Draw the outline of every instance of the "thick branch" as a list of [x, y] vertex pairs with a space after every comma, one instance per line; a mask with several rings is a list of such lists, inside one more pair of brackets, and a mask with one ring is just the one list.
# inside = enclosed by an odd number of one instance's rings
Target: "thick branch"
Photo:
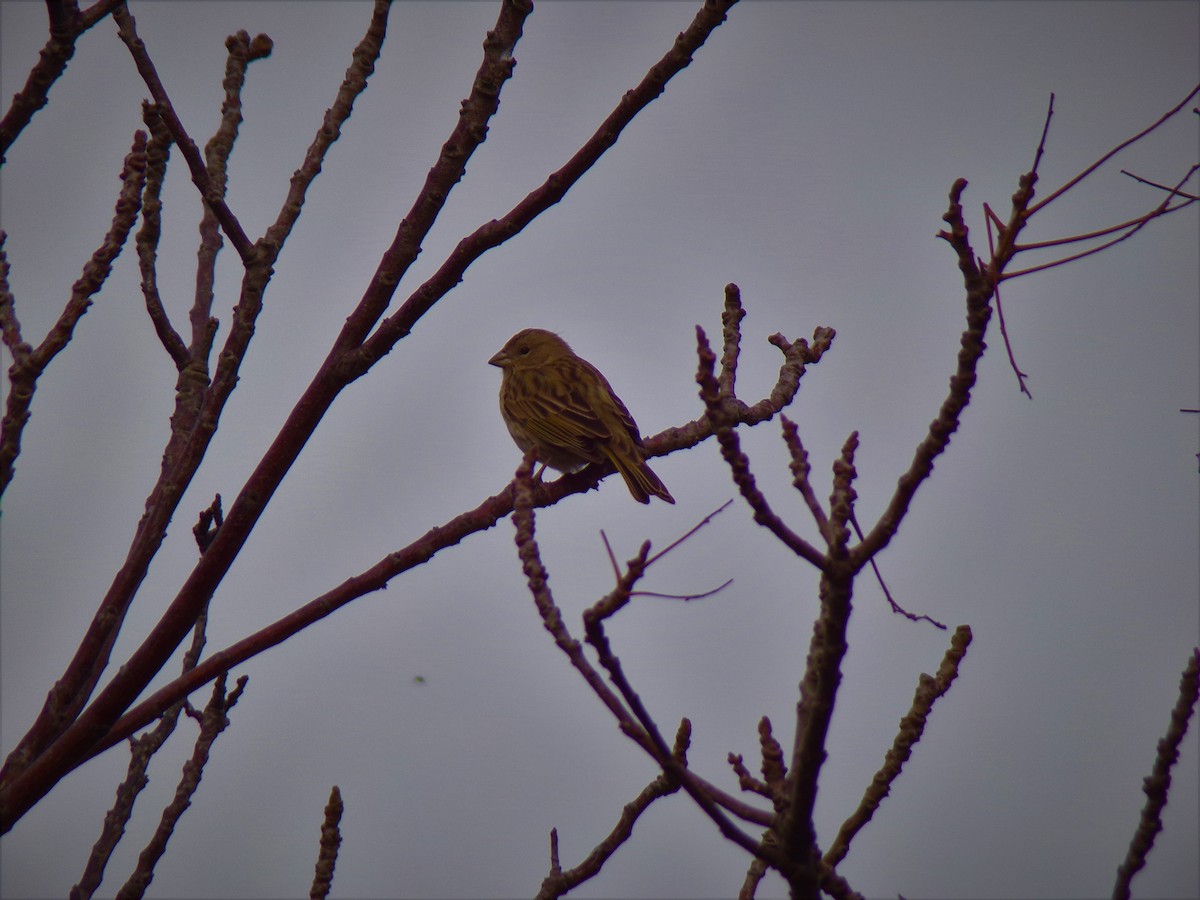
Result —
[[844, 444], [842, 455], [835, 465], [835, 483], [829, 523], [829, 550], [820, 580], [820, 613], [814, 627], [797, 709], [797, 723], [787, 784], [788, 795], [781, 823], [777, 830], [785, 858], [792, 862], [794, 870], [786, 876], [796, 896], [815, 896], [823, 874], [813, 817], [821, 768], [826, 757], [826, 742], [841, 679], [841, 663], [847, 651], [846, 634], [852, 607], [854, 569], [848, 562], [846, 547], [849, 531], [846, 524], [852, 512], [853, 453], [856, 446], [856, 434]]
[[[164, 452], [161, 474], [148, 499], [132, 545], [67, 671], [52, 690], [36, 722], [9, 757], [0, 776], [0, 823], [6, 831], [12, 824], [3, 798], [13, 780], [73, 721], [95, 685], [130, 602], [160, 545], [179, 501], [204, 456], [224, 406], [238, 379], [238, 372], [254, 329], [254, 322], [261, 305], [261, 294], [271, 273], [267, 263], [246, 272], [233, 326], [210, 390], [206, 358], [193, 356], [180, 372], [176, 388], [176, 408], [171, 420], [172, 433]], [[166, 646], [163, 661], [189, 630], [208, 597], [202, 597], [176, 622], [183, 630], [170, 648]], [[211, 341], [211, 332], [207, 341], [195, 335], [191, 352], [207, 354]], [[363, 43], [378, 50], [383, 35], [370, 30]], [[124, 701], [126, 707], [140, 688]], [[378, 29], [377, 18], [370, 28]]]

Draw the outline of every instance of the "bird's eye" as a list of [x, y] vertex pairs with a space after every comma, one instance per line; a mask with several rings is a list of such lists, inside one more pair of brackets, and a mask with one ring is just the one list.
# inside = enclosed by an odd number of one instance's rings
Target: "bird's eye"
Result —
[[519, 353], [522, 355], [528, 355], [530, 351], [529, 346], [524, 345], [519, 348]]

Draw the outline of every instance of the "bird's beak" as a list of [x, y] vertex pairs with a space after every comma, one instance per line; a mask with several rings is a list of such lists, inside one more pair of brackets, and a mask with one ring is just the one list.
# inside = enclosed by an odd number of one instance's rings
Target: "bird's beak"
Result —
[[488, 364], [503, 368], [510, 362], [510, 359], [503, 349], [488, 360]]

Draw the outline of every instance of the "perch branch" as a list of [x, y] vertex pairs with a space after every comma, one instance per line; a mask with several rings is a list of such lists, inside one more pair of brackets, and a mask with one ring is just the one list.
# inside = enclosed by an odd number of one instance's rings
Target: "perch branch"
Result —
[[[198, 689], [222, 672], [230, 670], [297, 633], [359, 597], [385, 588], [391, 579], [426, 562], [442, 550], [457, 544], [470, 535], [490, 528], [514, 511], [513, 482], [502, 491], [485, 499], [474, 508], [430, 529], [423, 535], [403, 548], [392, 552], [372, 566], [257, 632], [209, 656], [193, 671], [167, 684], [124, 714], [88, 751], [87, 758], [91, 758], [152, 721], [167, 706]], [[586, 470], [551, 482], [533, 484], [533, 506], [550, 507], [569, 495], [593, 489], [603, 476]], [[681, 427], [669, 429], [645, 441], [657, 456], [696, 446], [711, 433], [711, 429], [701, 427], [703, 419]], [[781, 369], [781, 382], [786, 377]]]

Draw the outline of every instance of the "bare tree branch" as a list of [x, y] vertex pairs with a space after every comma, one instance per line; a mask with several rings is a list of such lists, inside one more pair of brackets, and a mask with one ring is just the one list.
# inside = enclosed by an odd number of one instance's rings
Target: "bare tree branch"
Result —
[[[599, 873], [606, 862], [632, 835], [637, 820], [655, 801], [678, 791], [679, 783], [665, 774], [660, 774], [642, 790], [634, 800], [624, 806], [617, 823], [607, 836], [598, 844], [580, 864], [568, 870], [562, 870], [558, 859], [557, 830], [552, 830], [552, 856], [551, 871], [543, 881], [534, 900], [551, 900], [562, 896]], [[677, 733], [674, 753], [681, 765], [686, 765], [686, 752], [690, 737], [690, 723], [684, 719]]]
[[[764, 495], [758, 488], [749, 467], [749, 459], [741, 450], [739, 441], [733, 427], [739, 421], [735, 397], [722, 395], [720, 383], [714, 374], [716, 358], [701, 327], [696, 327], [699, 362], [696, 379], [701, 388], [700, 395], [705, 404], [707, 417], [713, 426], [722, 454], [729, 466], [735, 483], [753, 511], [755, 522], [769, 529], [781, 542], [795, 553], [819, 568], [824, 564], [823, 554], [787, 526], [780, 517], [771, 510]], [[734, 383], [731, 375], [728, 384]]]
[[150, 91], [173, 138], [188, 164], [192, 179], [206, 205], [214, 214], [244, 263], [249, 266], [253, 263], [254, 248], [238, 220], [223, 198], [223, 189], [207, 169], [199, 150], [176, 113], [144, 44], [136, 32], [136, 23], [124, 2], [113, 6], [112, 14], [119, 27], [117, 32], [129, 49], [138, 70]]
[[0, 332], [14, 360], [9, 372], [10, 389], [3, 420], [0, 424], [0, 495], [13, 478], [15, 460], [19, 454], [22, 432], [30, 417], [30, 407], [38, 379], [49, 364], [70, 342], [75, 328], [111, 272], [113, 263], [119, 255], [141, 208], [140, 198], [146, 170], [146, 134], [138, 130], [121, 173], [122, 185], [111, 226], [102, 243], [85, 265], [81, 276], [73, 286], [71, 296], [57, 321], [36, 349], [24, 342], [16, 315], [14, 299], [9, 287], [7, 257], [0, 258]]
[[[147, 771], [153, 757], [173, 733], [187, 701], [181, 699], [164, 712], [155, 728], [143, 736], [129, 739], [131, 754], [125, 779], [118, 788], [115, 803], [106, 815], [100, 837], [94, 845], [80, 882], [70, 890], [70, 900], [85, 900], [92, 897], [102, 882], [105, 870], [113, 852], [123, 836], [137, 798], [148, 783]], [[192, 642], [182, 661], [182, 669], [185, 673], [195, 668], [206, 642], [207, 613], [197, 621]], [[219, 509], [219, 498], [214, 505]]]
[[956, 374], [950, 379], [950, 391], [928, 433], [918, 446], [913, 462], [900, 479], [891, 501], [877, 523], [851, 552], [852, 564], [859, 568], [887, 545], [895, 534], [919, 486], [932, 473], [934, 460], [945, 450], [969, 401], [976, 378], [977, 367], [985, 348], [984, 338], [991, 313], [990, 302], [998, 274], [1013, 252], [1012, 246], [1024, 220], [1024, 211], [1032, 198], [1036, 172], [1032, 171], [1021, 177], [1021, 189], [1014, 195], [1012, 217], [987, 271], [980, 269], [968, 239], [968, 229], [963, 219], [961, 196], [967, 185], [966, 179], [957, 179], [950, 192], [950, 206], [944, 218], [951, 228], [938, 234], [949, 242], [957, 254], [967, 296], [967, 328], [962, 334]]
[[927, 719], [935, 702], [947, 693], [958, 674], [958, 667], [973, 637], [968, 626], [958, 626], [936, 676], [921, 675], [911, 708], [900, 721], [900, 728], [891, 748], [886, 752], [884, 765], [875, 775], [856, 811], [843, 823], [833, 843], [824, 855], [824, 863], [833, 869], [846, 857], [853, 837], [870, 821], [878, 807], [889, 794], [892, 785], [899, 776], [904, 765], [910, 757], [914, 746], [922, 737]]
[[736, 0], [707, 0], [686, 30], [679, 34], [671, 50], [654, 65], [638, 85], [624, 94], [617, 106], [587, 142], [562, 166], [504, 216], [490, 221], [462, 240], [434, 275], [417, 289], [394, 314], [388, 317], [354, 355], [353, 367], [360, 374], [391, 349], [440, 298], [461, 281], [465, 270], [488, 250], [500, 245], [518, 233], [539, 215], [561, 200], [578, 181], [615, 143], [626, 126], [650, 103], [662, 94], [668, 81], [690, 64], [693, 55], [723, 21]]
[[155, 865], [165, 852], [167, 844], [180, 817], [191, 804], [191, 798], [198, 787], [210, 755], [213, 743], [229, 724], [228, 713], [238, 702], [248, 680], [247, 676], [239, 677], [233, 690], [226, 694], [224, 674], [215, 681], [211, 699], [200, 718], [201, 728], [195, 743], [192, 755], [184, 765], [174, 798], [163, 812], [158, 827], [139, 857], [136, 869], [115, 896], [120, 900], [134, 900], [143, 896], [153, 877]]
[[[9, 756], [0, 775], [0, 826], [6, 831], [15, 821], [7, 804], [10, 788], [78, 716], [107, 662], [109, 652], [130, 603], [166, 533], [166, 529], [178, 503], [203, 458], [227, 400], [237, 382], [239, 369], [254, 330], [254, 322], [261, 305], [261, 295], [271, 271], [269, 259], [247, 273], [229, 338], [211, 387], [208, 380], [207, 359], [192, 358], [179, 374], [171, 436], [164, 452], [162, 472], [146, 503], [146, 510], [124, 563], [116, 575], [66, 672], [50, 693], [38, 719]], [[211, 593], [200, 597], [173, 621], [181, 630], [172, 647], [161, 646], [163, 662], [191, 628]], [[377, 16], [360, 46], [378, 51], [383, 39]], [[60, 745], [57, 758], [39, 760], [53, 769], [59, 769], [70, 755], [81, 747], [72, 752]], [[125, 671], [131, 679], [154, 676], [152, 672]], [[211, 334], [206, 344], [202, 337], [193, 341], [193, 348], [210, 346]], [[85, 745], [94, 742], [77, 732], [74, 739]], [[54, 782], [44, 783], [37, 790], [48, 790]], [[25, 780], [25, 791], [38, 780]], [[356, 65], [362, 65], [365, 54], [358, 55]], [[128, 688], [131, 698], [140, 690]], [[350, 114], [343, 104], [342, 113]]]
[[[1137, 142], [1180, 112], [1200, 91], [1200, 84], [1189, 91], [1187, 96], [1153, 123], [1135, 135], [1108, 151], [1072, 179], [1037, 203], [1032, 203], [1027, 206], [1026, 217], [1031, 216], [1076, 186], [1105, 163], [1127, 147]], [[1033, 169], [1037, 170], [1037, 160]]]
[[1187, 732], [1189, 721], [1200, 698], [1200, 649], [1194, 649], [1181, 676], [1178, 699], [1171, 715], [1171, 721], [1165, 736], [1158, 744], [1156, 757], [1151, 775], [1144, 780], [1143, 789], [1147, 799], [1141, 813], [1139, 824], [1123, 863], [1119, 866], [1112, 896], [1116, 900], [1129, 900], [1131, 880], [1143, 867], [1157, 835], [1163, 828], [1161, 814], [1166, 805], [1171, 782], [1171, 771], [1179, 757], [1179, 748]]
[[101, 0], [81, 13], [75, 0], [46, 0], [50, 23], [50, 36], [21, 91], [15, 95], [8, 111], [0, 122], [0, 164], [4, 163], [4, 155], [38, 110], [46, 105], [51, 87], [63, 74], [74, 53], [78, 38], [125, 0]]
[[338, 786], [334, 785], [324, 812], [324, 820], [322, 824], [319, 855], [310, 892], [310, 900], [325, 900], [331, 888], [339, 849], [342, 840], [339, 824], [344, 811], [344, 806]]

